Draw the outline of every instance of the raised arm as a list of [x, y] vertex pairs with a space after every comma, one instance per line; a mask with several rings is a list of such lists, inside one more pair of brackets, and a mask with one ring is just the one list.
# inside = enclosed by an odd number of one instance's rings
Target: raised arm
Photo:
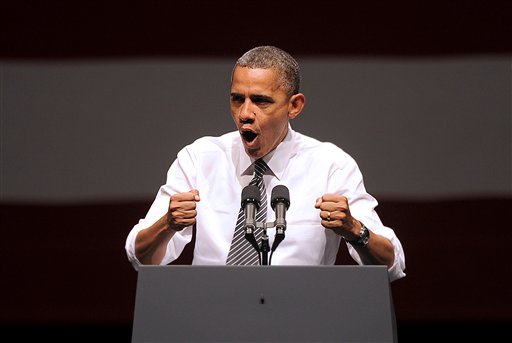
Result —
[[198, 190], [193, 189], [188, 192], [178, 193], [171, 196], [167, 213], [165, 214], [151, 226], [140, 231], [137, 235], [135, 241], [135, 255], [142, 264], [159, 264], [165, 255], [168, 243], [177, 231], [180, 231], [189, 226], [195, 224], [197, 215], [196, 206], [196, 202], [200, 201]]
[[394, 248], [390, 240], [382, 236], [372, 232], [370, 228], [366, 228], [368, 236], [367, 240], [363, 239], [359, 242], [363, 227], [363, 223], [352, 216], [350, 210], [347, 198], [343, 195], [331, 194], [326, 194], [316, 200], [315, 207], [321, 210], [320, 215], [322, 226], [333, 231], [349, 242], [355, 242], [351, 245], [355, 248], [364, 264], [372, 264], [387, 265], [389, 269], [394, 264]]

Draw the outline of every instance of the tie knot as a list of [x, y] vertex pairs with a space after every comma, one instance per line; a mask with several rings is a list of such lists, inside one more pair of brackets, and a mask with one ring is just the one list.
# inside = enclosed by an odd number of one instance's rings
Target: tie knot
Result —
[[255, 162], [255, 178], [261, 178], [262, 176], [268, 168], [268, 165], [262, 160], [264, 159], [257, 159]]

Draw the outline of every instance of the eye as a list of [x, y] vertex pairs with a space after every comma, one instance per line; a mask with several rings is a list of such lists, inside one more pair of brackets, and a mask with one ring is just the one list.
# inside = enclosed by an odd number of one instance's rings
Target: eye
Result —
[[243, 96], [239, 94], [231, 94], [231, 102], [236, 103], [243, 103], [245, 100], [244, 96]]

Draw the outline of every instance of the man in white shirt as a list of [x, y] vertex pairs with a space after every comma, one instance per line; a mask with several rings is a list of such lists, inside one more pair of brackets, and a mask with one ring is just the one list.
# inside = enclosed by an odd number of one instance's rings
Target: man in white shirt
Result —
[[[218, 137], [203, 137], [182, 149], [168, 171], [166, 184], [161, 187], [146, 217], [133, 227], [127, 238], [126, 247], [128, 257], [136, 269], [139, 264], [167, 264], [178, 258], [187, 243], [192, 240], [193, 225], [196, 231], [193, 265], [226, 265], [240, 206], [240, 194], [253, 178], [255, 160], [262, 159], [268, 167], [262, 177], [267, 193], [277, 185], [284, 185], [289, 188], [291, 204], [286, 213], [286, 236], [272, 255], [272, 265], [334, 265], [340, 244], [346, 244], [353, 259], [359, 264], [374, 264], [387, 265], [391, 282], [404, 276], [405, 258], [401, 244], [393, 230], [382, 224], [375, 210], [377, 202], [365, 189], [361, 172], [353, 158], [337, 146], [302, 135], [291, 128], [290, 121], [300, 114], [305, 104], [305, 95], [299, 92], [300, 72], [297, 62], [286, 52], [271, 46], [262, 46], [250, 50], [237, 61], [232, 76], [230, 103], [231, 115], [238, 130]], [[275, 214], [267, 202], [267, 222], [275, 221]], [[275, 228], [267, 228], [270, 246], [275, 236]]]

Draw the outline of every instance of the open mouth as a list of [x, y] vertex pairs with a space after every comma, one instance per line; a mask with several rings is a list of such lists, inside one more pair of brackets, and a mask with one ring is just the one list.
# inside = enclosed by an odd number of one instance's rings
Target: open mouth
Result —
[[242, 137], [245, 141], [250, 143], [251, 142], [258, 136], [258, 134], [252, 131], [246, 130], [248, 131], [242, 131], [241, 134]]

